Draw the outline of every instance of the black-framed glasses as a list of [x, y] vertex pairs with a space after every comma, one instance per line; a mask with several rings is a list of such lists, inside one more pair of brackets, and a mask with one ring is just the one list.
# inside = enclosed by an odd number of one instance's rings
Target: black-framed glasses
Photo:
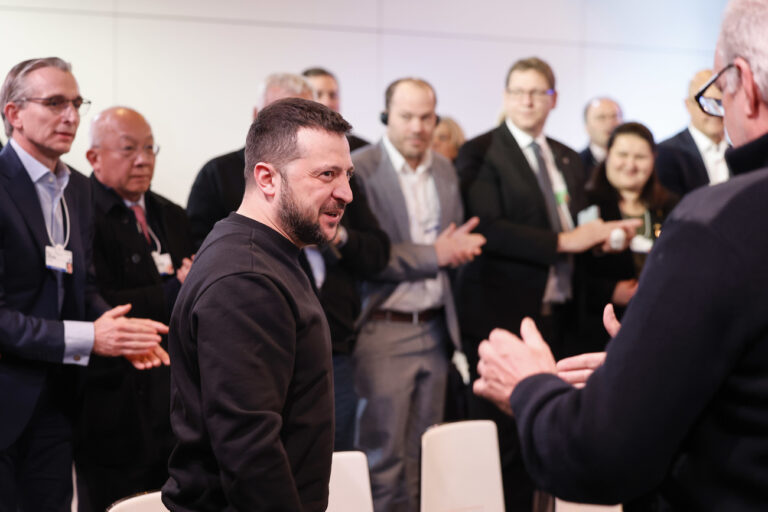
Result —
[[85, 100], [79, 96], [73, 99], [69, 99], [60, 95], [53, 96], [42, 98], [22, 98], [20, 101], [37, 103], [44, 106], [57, 114], [63, 112], [69, 104], [81, 115], [84, 115], [88, 110], [91, 104], [90, 100]]
[[722, 75], [728, 70], [736, 66], [734, 63], [730, 63], [715, 74], [701, 87], [694, 97], [694, 100], [702, 111], [710, 116], [719, 117], [723, 117], [724, 111], [721, 99], [703, 96], [704, 94], [718, 79]]

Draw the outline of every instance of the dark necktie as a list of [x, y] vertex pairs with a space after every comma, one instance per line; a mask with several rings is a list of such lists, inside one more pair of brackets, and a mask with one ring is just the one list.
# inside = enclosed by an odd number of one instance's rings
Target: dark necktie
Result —
[[545, 200], [548, 216], [552, 227], [555, 232], [559, 232], [563, 231], [553, 188], [549, 175], [548, 170], [542, 155], [541, 148], [537, 142], [533, 141], [530, 146], [534, 153], [537, 162], [538, 170], [536, 174], [539, 185]]
[[[533, 141], [530, 146], [532, 149], [536, 158], [538, 168], [537, 179], [546, 203], [547, 213], [553, 230], [558, 233], [563, 231], [562, 225], [554, 192], [547, 167], [542, 154], [541, 148], [537, 142]], [[557, 296], [552, 298], [554, 302], [563, 302], [572, 296], [571, 282], [572, 270], [572, 263], [569, 255], [561, 254], [558, 257], [554, 265], [557, 290]]]

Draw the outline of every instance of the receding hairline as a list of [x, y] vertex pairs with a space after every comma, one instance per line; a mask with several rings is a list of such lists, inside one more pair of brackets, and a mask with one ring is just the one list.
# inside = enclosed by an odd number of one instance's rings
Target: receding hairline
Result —
[[436, 107], [437, 100], [435, 91], [431, 84], [425, 80], [418, 78], [410, 77], [399, 79], [391, 83], [387, 90], [387, 94], [385, 94], [385, 107], [387, 110], [390, 108], [395, 95], [402, 85], [409, 84], [421, 89], [427, 91], [431, 94], [434, 106]]
[[147, 120], [141, 113], [129, 107], [121, 106], [114, 106], [103, 110], [96, 115], [91, 122], [90, 131], [91, 147], [97, 146], [106, 131], [117, 132], [116, 125], [129, 118], [129, 116], [140, 120], [149, 128], [151, 136], [153, 136], [151, 124]]
[[610, 97], [604, 96], [598, 96], [590, 99], [586, 104], [583, 111], [583, 116], [585, 123], [589, 112], [593, 107], [597, 107], [601, 102], [609, 102], [616, 106], [620, 113], [622, 113], [621, 107], [617, 101]]

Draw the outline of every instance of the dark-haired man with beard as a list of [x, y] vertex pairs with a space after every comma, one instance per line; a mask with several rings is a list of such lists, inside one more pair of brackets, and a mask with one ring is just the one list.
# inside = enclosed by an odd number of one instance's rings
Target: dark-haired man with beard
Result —
[[200, 249], [179, 295], [171, 321], [173, 327], [169, 342], [172, 363], [171, 420], [177, 442], [169, 462], [170, 477], [163, 489], [163, 502], [174, 511], [223, 510], [326, 510], [333, 441], [333, 414], [330, 336], [325, 316], [308, 278], [298, 262], [301, 247], [328, 242], [335, 236], [346, 205], [353, 200], [349, 185], [352, 163], [345, 135], [351, 127], [340, 115], [314, 101], [294, 98], [279, 101], [262, 110], [250, 129], [246, 143], [245, 192], [240, 208], [216, 225]]

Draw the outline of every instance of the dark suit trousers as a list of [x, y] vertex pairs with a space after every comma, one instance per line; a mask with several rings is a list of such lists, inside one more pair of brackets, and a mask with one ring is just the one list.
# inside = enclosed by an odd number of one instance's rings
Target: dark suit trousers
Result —
[[71, 509], [72, 493], [72, 428], [71, 419], [61, 406], [61, 403], [50, 390], [58, 387], [57, 380], [49, 378], [43, 390], [29, 422], [19, 438], [5, 450], [0, 451], [0, 512], [67, 512]]
[[158, 464], [153, 467], [130, 467], [118, 466], [113, 468], [79, 463], [76, 466], [78, 499], [78, 512], [102, 512], [111, 504], [123, 498], [142, 492], [159, 490], [164, 484], [168, 478], [167, 464]]

